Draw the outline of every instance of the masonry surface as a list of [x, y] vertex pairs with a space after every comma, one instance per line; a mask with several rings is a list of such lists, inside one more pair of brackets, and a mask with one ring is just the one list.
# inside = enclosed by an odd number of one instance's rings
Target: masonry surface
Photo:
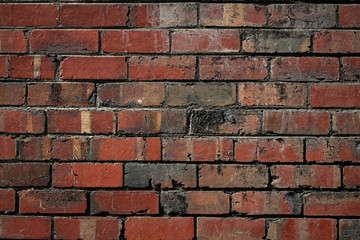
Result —
[[274, 1], [129, 2], [121, 3], [101, 1], [18, 1], [0, 0], [0, 239], [31, 239], [212, 240], [360, 240], [360, 5], [354, 0], [293, 2], [284, 0]]

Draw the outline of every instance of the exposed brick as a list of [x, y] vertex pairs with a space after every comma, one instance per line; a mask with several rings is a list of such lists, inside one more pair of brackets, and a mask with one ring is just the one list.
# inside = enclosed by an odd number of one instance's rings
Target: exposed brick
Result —
[[262, 239], [265, 235], [265, 221], [262, 219], [254, 219], [231, 217], [222, 218], [216, 217], [199, 217], [197, 220], [197, 235], [198, 239], [216, 240], [220, 235], [222, 240], [241, 239], [258, 240]]
[[340, 168], [336, 166], [312, 165], [300, 165], [296, 166], [292, 165], [280, 165], [276, 166], [271, 166], [271, 175], [273, 179], [272, 184], [274, 187], [281, 188], [298, 188], [305, 187], [328, 188], [337, 188], [341, 186], [341, 179]]
[[15, 211], [15, 191], [12, 189], [0, 189], [0, 211], [3, 212], [11, 212]]
[[267, 185], [268, 179], [267, 167], [262, 165], [253, 166], [247, 165], [232, 165], [201, 165], [199, 173], [199, 183], [200, 187], [219, 188], [251, 188], [249, 187], [258, 188], [264, 187]]
[[157, 57], [131, 57], [129, 64], [130, 68], [129, 72], [130, 79], [135, 80], [164, 80], [171, 79], [175, 80], [182, 79], [195, 79], [195, 73], [196, 61], [195, 57], [187, 56], [174, 56], [170, 57], [162, 56]]
[[64, 26], [87, 27], [114, 27], [125, 26], [128, 19], [127, 14], [129, 8], [125, 5], [120, 4], [114, 5], [97, 5], [93, 4], [89, 5], [81, 4], [72, 5], [63, 5], [61, 8], [61, 25]]
[[98, 91], [98, 96], [100, 101], [100, 105], [109, 107], [124, 106], [161, 106], [165, 100], [165, 88], [163, 83], [124, 83], [122, 84], [106, 84], [99, 86]]
[[177, 53], [195, 53], [218, 52], [238, 52], [240, 49], [240, 44], [239, 31], [230, 29], [230, 30], [198, 29], [193, 29], [189, 30], [176, 30], [172, 35], [172, 52]]
[[336, 133], [341, 134], [359, 134], [360, 136], [360, 112], [341, 112], [339, 113], [334, 113], [333, 118], [333, 129]]
[[281, 134], [298, 135], [324, 135], [328, 134], [330, 126], [330, 114], [327, 112], [309, 112], [287, 111], [264, 111], [264, 130], [271, 133]]
[[187, 188], [192, 187], [196, 187], [196, 165], [180, 164], [135, 164], [131, 164], [126, 164], [124, 173], [125, 177], [124, 184], [127, 187], [131, 187], [142, 188], [146, 187], [161, 188], [168, 188], [183, 187]]
[[342, 27], [349, 28], [355, 28], [360, 27], [360, 14], [359, 16], [360, 10], [360, 6], [358, 5], [343, 5], [339, 7], [339, 22]]
[[339, 80], [339, 60], [335, 58], [313, 57], [278, 57], [273, 59], [271, 63], [271, 78], [275, 80], [288, 81], [308, 81], [331, 80]]
[[159, 30], [155, 31], [138, 31], [126, 30], [124, 31], [103, 31], [102, 36], [102, 49], [104, 52], [115, 53], [167, 53], [169, 50], [169, 35], [168, 31]]
[[260, 191], [262, 192], [256, 191], [250, 191], [246, 192], [237, 192], [232, 195], [232, 210], [233, 210], [241, 214], [253, 215], [274, 214], [290, 214], [299, 215], [301, 211], [302, 201], [301, 195], [294, 192], [290, 192]]
[[167, 89], [168, 93], [168, 104], [171, 106], [185, 106], [189, 105], [208, 106], [225, 106], [234, 104], [236, 101], [236, 88], [235, 84], [220, 84], [212, 83], [208, 84], [200, 83], [195, 84], [177, 84], [169, 85]]
[[244, 39], [242, 43], [243, 49], [245, 52], [268, 53], [289, 53], [308, 52], [310, 49], [310, 36], [309, 32], [302, 31], [270, 30], [246, 30], [244, 33]]
[[311, 192], [304, 196], [304, 214], [307, 216], [360, 216], [360, 197], [358, 192]]
[[0, 216], [1, 225], [0, 228], [0, 237], [7, 239], [51, 239], [51, 218], [47, 217], [23, 216]]
[[11, 105], [15, 106], [17, 105], [21, 105], [25, 103], [25, 84], [17, 83], [0, 83], [0, 105]]
[[115, 79], [125, 79], [127, 75], [127, 65], [124, 57], [108, 56], [110, 57], [69, 57], [65, 59], [61, 62], [61, 79], [90, 79], [94, 80]]
[[260, 80], [265, 79], [268, 75], [267, 66], [268, 68], [267, 59], [262, 57], [200, 57], [200, 78], [204, 80]]
[[23, 31], [8, 31], [2, 30], [4, 31], [0, 31], [0, 43], [1, 41], [0, 49], [0, 53], [26, 53], [27, 51], [27, 39]]
[[43, 111], [37, 111], [5, 110], [0, 110], [0, 132], [11, 133], [30, 133], [39, 134], [44, 132], [45, 124], [45, 115]]
[[224, 214], [229, 213], [230, 210], [229, 195], [223, 192], [219, 191], [191, 191], [186, 194], [187, 212], [189, 214]]
[[358, 219], [341, 219], [339, 222], [339, 240], [353, 240], [357, 238], [358, 238], [359, 234], [360, 224], [360, 220]]
[[338, 84], [334, 85], [326, 84], [322, 84], [320, 85], [312, 85], [310, 89], [310, 102], [311, 106], [316, 107], [360, 107], [360, 84], [355, 85], [345, 84]]
[[21, 139], [20, 143], [19, 144], [19, 156], [20, 160], [37, 160], [35, 161], [44, 160], [50, 160], [51, 156], [51, 138], [47, 137], [30, 137], [32, 138], [27, 138]]
[[123, 183], [122, 179], [123, 175], [123, 169], [122, 164], [92, 163], [65, 163], [63, 164], [54, 164], [52, 167], [52, 185], [55, 187], [115, 187], [122, 187]]
[[67, 137], [65, 138], [59, 137], [55, 139], [52, 139], [52, 149], [51, 156], [53, 159], [60, 160], [85, 160], [88, 148], [88, 139], [84, 138], [76, 137]]
[[47, 186], [49, 182], [50, 178], [50, 165], [46, 164], [32, 163], [1, 163], [0, 166], [0, 172], [1, 178], [0, 187], [18, 187], [27, 186], [34, 187]]
[[16, 155], [16, 140], [9, 136], [1, 136], [0, 139], [0, 144], [1, 148], [0, 155], [0, 160], [6, 160], [15, 159]]
[[263, 5], [247, 4], [234, 4], [236, 3], [228, 4], [204, 4], [206, 3], [200, 5], [200, 24], [204, 26], [222, 26], [227, 27], [248, 26], [252, 26], [257, 27], [266, 25], [266, 9]]
[[[194, 235], [194, 222], [193, 218], [187, 217], [129, 217], [125, 222], [125, 236], [127, 240], [146, 239], [150, 240], [161, 239], [184, 240], [189, 240], [193, 239]], [[140, 229], [139, 226], [143, 226]]]
[[92, 83], [35, 83], [28, 86], [28, 106], [62, 106], [66, 107], [73, 106], [92, 106], [96, 103], [91, 98], [96, 85]]
[[11, 27], [54, 27], [58, 24], [59, 6], [56, 4], [0, 4], [0, 26]]
[[313, 47], [315, 53], [360, 53], [360, 31], [333, 31], [326, 31], [314, 32]]
[[342, 59], [342, 65], [341, 70], [342, 78], [346, 80], [360, 80], [360, 58], [354, 57], [345, 57], [343, 58]]
[[54, 239], [67, 239], [71, 240], [82, 239], [119, 239], [122, 227], [122, 220], [114, 217], [54, 217]]
[[115, 117], [114, 112], [97, 111], [86, 111], [64, 110], [52, 110], [48, 112], [48, 132], [53, 133], [90, 133], [97, 134], [101, 133], [105, 134], [110, 133], [114, 133], [116, 126], [115, 121], [116, 121]]
[[141, 4], [137, 5], [134, 5], [130, 7], [130, 22], [132, 27], [155, 27], [160, 25], [160, 12], [159, 5], [155, 4]]
[[151, 191], [97, 191], [91, 193], [90, 198], [90, 202], [91, 214], [107, 213], [108, 214], [135, 214], [140, 215], [159, 214], [159, 197], [155, 192]]
[[360, 186], [360, 166], [345, 166], [343, 169], [343, 181], [346, 187], [352, 188]]
[[48, 190], [24, 190], [19, 193], [20, 201], [20, 213], [85, 213], [86, 207], [86, 197], [84, 191], [76, 190]]

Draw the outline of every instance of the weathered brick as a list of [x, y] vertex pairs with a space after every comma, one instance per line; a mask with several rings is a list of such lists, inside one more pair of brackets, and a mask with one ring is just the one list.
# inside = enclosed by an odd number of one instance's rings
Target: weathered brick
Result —
[[99, 5], [93, 4], [89, 5], [83, 4], [78, 4], [74, 5], [66, 4], [61, 7], [61, 26], [84, 27], [116, 27], [125, 26], [128, 19], [127, 14], [129, 8], [125, 5], [120, 4], [114, 5]]
[[315, 53], [360, 53], [360, 31], [352, 31], [330, 30], [328, 31], [324, 31], [314, 32], [313, 47]]
[[196, 60], [195, 57], [189, 56], [174, 56], [170, 57], [162, 56], [157, 57], [131, 57], [129, 63], [130, 71], [129, 75], [131, 80], [164, 80], [171, 79], [175, 80], [182, 79], [194, 79], [195, 77]]
[[18, 187], [27, 186], [34, 187], [47, 186], [50, 180], [50, 164], [28, 163], [0, 163], [0, 174], [1, 178], [0, 187]]
[[192, 187], [196, 187], [196, 165], [180, 164], [135, 164], [126, 164], [124, 173], [125, 177], [124, 184], [127, 187], [146, 188], [144, 187], [161, 188], [172, 188], [183, 187], [187, 188]]
[[359, 219], [341, 219], [339, 222], [339, 240], [354, 240], [359, 237], [360, 221]]
[[15, 106], [17, 105], [21, 105], [25, 103], [25, 84], [17, 83], [0, 83], [0, 105], [11, 105]]
[[88, 139], [84, 138], [76, 137], [70, 137], [62, 138], [64, 137], [60, 137], [52, 139], [52, 149], [51, 156], [53, 159], [60, 160], [85, 160], [88, 148]]
[[156, 192], [150, 191], [97, 191], [95, 192], [91, 192], [90, 199], [90, 204], [91, 214], [107, 213], [108, 214], [129, 214], [144, 215], [159, 214], [159, 198]]
[[225, 106], [234, 104], [236, 101], [236, 88], [235, 84], [223, 84], [207, 83], [209, 84], [201, 83], [195, 84], [175, 84], [169, 85], [167, 89], [168, 97], [168, 104], [171, 106], [186, 106], [190, 105], [205, 106]]
[[338, 134], [359, 134], [360, 136], [360, 112], [341, 112], [337, 113], [333, 113], [333, 130]]
[[127, 64], [124, 57], [106, 56], [108, 57], [68, 57], [61, 62], [61, 79], [89, 79], [93, 80], [116, 79], [126, 79], [127, 75]]
[[196, 53], [219, 52], [238, 52], [240, 49], [240, 44], [239, 31], [230, 29], [231, 30], [197, 29], [192, 29], [188, 30], [177, 30], [172, 33], [172, 53]]
[[15, 159], [16, 155], [16, 140], [9, 136], [1, 136], [0, 139], [0, 144], [1, 148], [0, 155], [0, 160], [6, 160]]
[[51, 138], [47, 137], [29, 137], [31, 138], [27, 138], [21, 139], [21, 140], [19, 144], [19, 156], [20, 160], [34, 160], [38, 161], [43, 160], [50, 160], [51, 156]]
[[280, 165], [276, 166], [271, 166], [271, 175], [274, 180], [272, 182], [272, 186], [279, 188], [298, 188], [305, 187], [328, 188], [337, 188], [341, 186], [341, 179], [340, 168], [336, 166], [312, 165]]
[[360, 58], [356, 57], [343, 57], [342, 60], [341, 75], [343, 79], [348, 80], [360, 80]]
[[358, 192], [311, 192], [304, 196], [304, 214], [307, 216], [360, 216], [360, 197]]
[[11, 133], [28, 133], [39, 134], [44, 132], [45, 124], [45, 115], [43, 111], [32, 111], [10, 110], [0, 110], [0, 132]]
[[88, 187], [122, 187], [123, 183], [122, 179], [123, 175], [123, 169], [122, 164], [93, 163], [65, 163], [63, 164], [54, 164], [52, 167], [52, 186], [57, 187], [81, 187], [79, 188]]
[[239, 101], [240, 105], [245, 106], [304, 106], [307, 102], [307, 88], [305, 84], [292, 84], [270, 83], [238, 83]]
[[168, 31], [161, 30], [153, 31], [140, 31], [127, 30], [123, 31], [103, 31], [102, 36], [102, 51], [109, 53], [165, 53], [169, 52], [169, 35]]
[[1, 224], [0, 229], [0, 237], [6, 239], [51, 239], [51, 217], [20, 216], [0, 216], [0, 220]]
[[98, 86], [98, 96], [100, 101], [100, 105], [108, 107], [125, 106], [161, 106], [165, 100], [165, 88], [163, 83], [124, 83], [120, 84], [106, 84]]
[[266, 53], [289, 53], [308, 52], [310, 49], [310, 33], [304, 31], [282, 30], [246, 30], [244, 33], [244, 39], [242, 43], [243, 49], [245, 52]]
[[346, 187], [351, 188], [355, 188], [360, 186], [360, 166], [345, 166], [343, 169], [343, 181]]
[[61, 106], [65, 107], [72, 106], [93, 106], [96, 102], [92, 99], [95, 88], [95, 84], [91, 83], [35, 83], [28, 86], [28, 106]]
[[201, 165], [199, 175], [199, 183], [200, 187], [219, 188], [258, 188], [265, 187], [268, 182], [268, 178], [267, 167], [262, 165], [253, 166], [247, 165], [238, 165], [230, 164], [228, 165]]
[[[125, 222], [125, 235], [126, 239], [130, 240], [143, 239], [153, 240], [160, 239], [183, 240], [190, 240], [194, 238], [194, 222], [193, 218], [189, 217], [129, 217]], [[138, 227], [141, 226], [141, 228]]]
[[360, 10], [360, 5], [342, 5], [340, 6], [339, 7], [339, 22], [342, 27], [347, 28], [355, 28], [360, 27], [360, 14], [359, 16]]
[[266, 25], [266, 7], [261, 5], [249, 4], [238, 4], [234, 3], [230, 4], [213, 4], [205, 3], [200, 5], [200, 24], [204, 26], [219, 26], [226, 27], [249, 26], [258, 27]]
[[86, 208], [87, 206], [85, 192], [78, 190], [51, 190], [24, 190], [19, 193], [20, 201], [20, 213], [85, 213]]
[[268, 76], [267, 63], [267, 59], [262, 57], [200, 57], [200, 78], [204, 80], [260, 80], [264, 79]]
[[26, 53], [27, 51], [27, 38], [24, 33], [23, 31], [9, 31], [4, 30], [0, 31], [0, 43], [1, 41], [0, 49], [0, 53]]
[[318, 85], [312, 85], [310, 88], [310, 102], [311, 106], [316, 107], [360, 107], [360, 84], [355, 85], [349, 84], [338, 84], [334, 85], [330, 84], [320, 84]]
[[330, 126], [330, 114], [327, 112], [309, 112], [287, 111], [264, 111], [264, 131], [272, 133], [290, 135], [324, 135], [328, 134]]
[[15, 191], [12, 189], [0, 189], [0, 211], [3, 212], [11, 212], [15, 211]]

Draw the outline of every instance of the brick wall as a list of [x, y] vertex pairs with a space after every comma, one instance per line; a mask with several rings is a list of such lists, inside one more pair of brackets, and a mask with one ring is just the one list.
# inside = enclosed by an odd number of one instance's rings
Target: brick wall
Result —
[[354, 1], [301, 2], [277, 1], [224, 1], [165, 3], [137, 2], [121, 3], [61, 1], [15, 1], [1, 0], [0, 8], [0, 238], [15, 239], [170, 239], [317, 240], [360, 240], [360, 6]]

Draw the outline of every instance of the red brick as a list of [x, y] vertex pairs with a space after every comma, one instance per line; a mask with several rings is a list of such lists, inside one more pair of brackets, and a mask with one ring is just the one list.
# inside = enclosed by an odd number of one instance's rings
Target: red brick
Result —
[[[24, 33], [23, 31], [8, 31], [2, 30], [4, 31], [0, 31], [0, 41], [1, 43], [0, 48], [0, 52], [3, 53], [26, 53], [27, 51], [27, 38]], [[1, 5], [0, 8], [1, 10]]]
[[118, 160], [122, 161], [145, 160], [161, 160], [161, 144], [159, 138], [101, 138], [91, 139], [91, 149], [90, 160]]
[[134, 111], [125, 111], [127, 110], [118, 112], [118, 131], [128, 133], [184, 133], [186, 129], [186, 112], [183, 110], [156, 110]]
[[45, 115], [43, 111], [27, 111], [5, 110], [0, 110], [0, 132], [11, 133], [31, 133], [38, 134], [44, 132], [45, 124]]
[[0, 228], [0, 237], [7, 239], [51, 239], [51, 218], [47, 217], [22, 216], [21, 216], [0, 216], [1, 225]]
[[89, 5], [81, 4], [72, 5], [63, 5], [61, 8], [61, 26], [84, 27], [114, 27], [125, 26], [128, 19], [127, 14], [129, 8], [125, 5], [120, 4], [114, 5], [101, 5], [93, 4]]
[[0, 26], [13, 27], [53, 27], [57, 26], [58, 22], [59, 14], [59, 6], [55, 4], [0, 4]]
[[172, 35], [172, 53], [196, 53], [219, 52], [238, 52], [240, 49], [240, 45], [239, 30], [225, 30], [203, 29], [197, 29], [195, 30], [192, 29], [188, 30], [176, 30]]
[[268, 181], [268, 177], [267, 168], [262, 165], [255, 166], [245, 165], [240, 166], [238, 165], [231, 164], [227, 165], [201, 165], [199, 175], [199, 183], [200, 187], [219, 188], [251, 188], [249, 187], [258, 188], [265, 187]]
[[360, 107], [360, 84], [355, 85], [347, 84], [338, 84], [334, 85], [326, 84], [322, 84], [320, 85], [312, 85], [310, 89], [310, 102], [311, 106], [316, 107]]
[[260, 80], [264, 79], [268, 76], [268, 72], [267, 68], [268, 66], [266, 58], [258, 57], [201, 57], [200, 60], [200, 78], [204, 80]]
[[91, 213], [94, 214], [104, 213], [111, 214], [135, 214], [140, 215], [159, 214], [159, 198], [156, 192], [148, 191], [97, 191], [91, 193], [90, 198]]
[[131, 57], [129, 62], [130, 70], [130, 79], [135, 80], [164, 80], [171, 79], [175, 80], [182, 79], [195, 79], [195, 73], [196, 61], [195, 57], [187, 56], [174, 56], [170, 57], [160, 56], [158, 57]]
[[240, 105], [245, 106], [266, 106], [270, 105], [277, 106], [304, 106], [307, 102], [307, 89], [306, 85], [302, 84], [291, 84], [269, 83], [238, 83], [239, 101]]
[[[130, 240], [141, 239], [153, 240], [158, 239], [185, 240], [189, 240], [193, 239], [194, 235], [194, 222], [193, 218], [189, 217], [129, 217], [125, 222], [125, 233], [126, 239]], [[138, 227], [141, 226], [141, 228]]]
[[19, 193], [20, 201], [20, 213], [85, 213], [86, 207], [87, 207], [86, 198], [84, 191], [76, 190], [24, 190]]
[[7, 136], [1, 136], [0, 139], [0, 147], [1, 145], [0, 158], [2, 160], [6, 160], [15, 159], [16, 155], [16, 140], [11, 137]]
[[89, 79], [93, 80], [114, 79], [126, 79], [127, 75], [127, 65], [124, 57], [114, 57], [69, 57], [61, 62], [61, 79]]
[[123, 175], [123, 171], [122, 164], [111, 164], [103, 163], [99, 164], [93, 163], [66, 163], [62, 164], [54, 164], [52, 168], [52, 178], [53, 176], [52, 185], [55, 187], [77, 187], [81, 188], [86, 187], [122, 187], [123, 185], [122, 179]]
[[156, 30], [158, 31], [138, 31], [127, 30], [123, 31], [103, 31], [102, 36], [102, 51], [109, 53], [167, 53], [169, 50], [169, 35], [168, 31]]
[[0, 189], [0, 211], [3, 212], [11, 212], [15, 211], [15, 191], [12, 189]]
[[25, 103], [25, 84], [17, 83], [0, 83], [0, 105], [12, 105], [16, 106], [17, 105], [21, 105]]
[[70, 240], [85, 239], [119, 239], [122, 227], [122, 220], [114, 217], [54, 217], [54, 239], [66, 239]]
[[360, 80], [360, 58], [356, 57], [345, 57], [343, 58], [342, 59], [342, 65], [341, 70], [342, 78], [346, 80]]
[[237, 192], [232, 195], [232, 210], [233, 210], [241, 214], [253, 215], [276, 214], [288, 214], [299, 215], [301, 211], [302, 201], [301, 195], [293, 192], [289, 192], [261, 191], [250, 191], [246, 192]]
[[204, 26], [220, 26], [224, 27], [251, 26], [257, 27], [266, 25], [266, 10], [265, 6], [252, 4], [233, 4], [200, 4], [200, 24]]
[[333, 129], [336, 133], [341, 134], [359, 134], [360, 136], [360, 112], [340, 112], [338, 113], [334, 113], [333, 118]]
[[360, 216], [360, 196], [358, 192], [311, 192], [304, 196], [304, 214], [307, 216]]
[[38, 161], [43, 160], [50, 160], [51, 156], [51, 138], [47, 137], [30, 137], [32, 138], [27, 138], [21, 139], [19, 146], [19, 156], [20, 160], [34, 160]]
[[52, 151], [51, 156], [53, 159], [62, 160], [84, 160], [86, 159], [86, 155], [88, 148], [88, 139], [84, 138], [74, 137], [69, 137], [65, 138], [57, 138], [52, 140]]
[[360, 53], [360, 31], [344, 31], [338, 30], [336, 31], [333, 30], [329, 31], [314, 32], [313, 47], [315, 53]]
[[159, 5], [155, 4], [138, 4], [140, 5], [135, 5], [131, 6], [130, 11], [130, 22], [132, 27], [152, 27], [159, 26], [160, 24], [160, 12]]
[[186, 210], [187, 214], [226, 214], [230, 212], [230, 208], [229, 195], [223, 192], [219, 191], [191, 191], [186, 194], [186, 202], [187, 206]]
[[37, 79], [53, 79], [55, 76], [55, 59], [52, 57], [41, 56], [37, 55], [33, 56], [0, 56], [0, 77], [5, 78], [17, 78], [24, 79], [22, 78]]
[[330, 114], [327, 112], [309, 112], [287, 111], [264, 111], [264, 131], [272, 133], [290, 135], [324, 135], [328, 134], [330, 126]]
[[267, 239], [272, 240], [300, 240], [304, 239], [313, 240], [323, 239], [332, 240], [337, 240], [337, 234], [336, 219], [326, 219], [308, 218], [298, 219], [282, 218], [280, 219], [272, 219], [268, 221], [268, 227]]
[[324, 162], [328, 163], [337, 162], [360, 162], [360, 139], [306, 139], [306, 158], [308, 162]]
[[99, 86], [98, 91], [98, 96], [100, 101], [100, 105], [108, 107], [125, 106], [161, 106], [165, 100], [165, 88], [163, 83], [124, 83], [122, 84], [106, 84]]
[[346, 187], [352, 188], [360, 186], [360, 166], [345, 166], [343, 169], [343, 181]]
[[49, 182], [50, 178], [50, 165], [46, 164], [30, 163], [16, 163], [10, 164], [2, 163], [0, 166], [0, 174], [1, 178], [0, 187], [18, 187], [27, 186], [34, 187], [47, 186]]
[[199, 217], [197, 223], [197, 235], [198, 239], [214, 240], [219, 239], [220, 235], [222, 240], [242, 239], [251, 240], [258, 240], [262, 239], [265, 235], [265, 221], [262, 219], [256, 219], [256, 220], [244, 218], [230, 217], [223, 218], [207, 217]]
[[296, 188], [305, 187], [328, 188], [336, 188], [341, 186], [341, 176], [339, 167], [335, 166], [313, 165], [300, 165], [296, 166], [292, 165], [279, 165], [271, 167], [271, 174], [273, 179], [272, 184], [274, 187], [281, 188]]
[[343, 5], [339, 6], [339, 23], [342, 27], [347, 28], [356, 28], [360, 27], [360, 5]]
[[271, 78], [275, 80], [286, 81], [308, 81], [331, 80], [339, 80], [339, 60], [335, 58], [311, 57], [278, 57], [273, 59], [271, 63]]
[[91, 98], [92, 95], [95, 88], [95, 84], [91, 83], [35, 83], [28, 86], [28, 106], [61, 106], [65, 107], [72, 106], [92, 106], [96, 103]]
[[97, 134], [101, 133], [105, 134], [110, 133], [114, 133], [116, 128], [115, 121], [115, 117], [114, 112], [96, 111], [86, 111], [64, 110], [52, 110], [48, 112], [48, 131], [51, 133], [90, 133]]
[[335, 27], [336, 23], [336, 15], [337, 5], [321, 4], [274, 4], [268, 6], [269, 17], [269, 21], [268, 26], [272, 27], [281, 28], [330, 28]]

